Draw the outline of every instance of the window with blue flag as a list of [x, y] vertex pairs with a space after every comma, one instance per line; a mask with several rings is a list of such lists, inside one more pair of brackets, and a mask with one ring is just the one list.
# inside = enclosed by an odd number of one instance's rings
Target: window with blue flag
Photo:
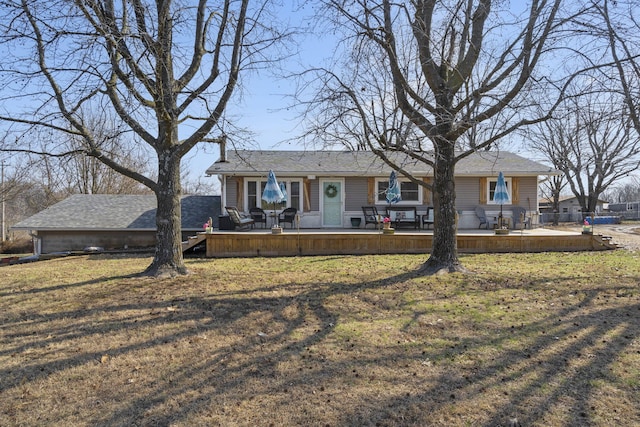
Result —
[[496, 189], [498, 182], [497, 177], [487, 178], [487, 187], [488, 185], [487, 191], [488, 197], [487, 204], [511, 204], [512, 197], [511, 190], [511, 178], [504, 178], [504, 182], [506, 190], [505, 189], [507, 196], [508, 200], [501, 203], [496, 200]]
[[[400, 193], [402, 200], [400, 203], [405, 202], [413, 204], [421, 203], [420, 197], [421, 191], [419, 191], [419, 185], [412, 182], [399, 180], [398, 183], [400, 187]], [[376, 201], [380, 203], [387, 203], [386, 195], [389, 182], [388, 179], [380, 179], [376, 181], [376, 192], [377, 194]]]

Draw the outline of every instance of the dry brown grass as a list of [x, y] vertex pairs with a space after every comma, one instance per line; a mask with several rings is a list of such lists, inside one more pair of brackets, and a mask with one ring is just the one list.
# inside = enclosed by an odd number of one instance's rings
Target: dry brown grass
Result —
[[413, 274], [425, 256], [322, 257], [188, 260], [191, 276], [164, 280], [142, 279], [131, 276], [148, 266], [149, 257], [86, 256], [4, 267], [0, 281], [0, 426], [501, 426], [516, 416], [523, 426], [640, 426], [640, 259], [637, 253], [617, 251], [600, 253], [465, 255], [462, 262], [475, 274], [419, 278]]

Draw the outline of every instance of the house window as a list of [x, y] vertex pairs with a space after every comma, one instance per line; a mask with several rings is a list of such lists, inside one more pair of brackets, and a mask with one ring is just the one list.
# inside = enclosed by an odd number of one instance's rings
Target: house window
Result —
[[301, 206], [301, 202], [302, 198], [301, 195], [301, 181], [289, 181], [288, 184], [288, 192], [289, 206], [297, 208], [298, 210], [302, 210]]
[[[421, 193], [419, 185], [413, 182], [404, 180], [399, 180], [402, 201], [401, 199], [400, 204], [404, 203], [411, 204], [421, 203]], [[377, 201], [381, 203], [387, 203], [386, 194], [389, 182], [388, 180], [377, 180], [376, 184], [377, 192]]]
[[252, 208], [258, 206], [258, 201], [260, 197], [257, 190], [259, 186], [260, 182], [258, 181], [248, 181], [247, 186], [247, 190], [248, 200], [247, 204], [248, 208]]
[[[494, 199], [496, 186], [497, 186], [497, 178], [487, 178], [487, 184], [488, 188], [487, 189], [488, 199], [487, 204], [496, 204]], [[505, 183], [507, 188], [507, 192], [509, 197], [509, 202], [506, 204], [511, 204], [512, 199], [512, 189], [511, 178], [505, 178]]]
[[[268, 203], [261, 199], [266, 185], [266, 180], [248, 180], [246, 185], [247, 209], [254, 207], [260, 207], [263, 209], [274, 209], [274, 203]], [[275, 209], [280, 210], [289, 207], [294, 207], [301, 211], [301, 206], [302, 196], [301, 191], [302, 185], [301, 181], [295, 180], [280, 180], [279, 183], [284, 183], [287, 193], [287, 200], [283, 202], [275, 204]]]
[[[263, 209], [274, 209], [274, 204], [265, 202], [262, 198], [263, 191], [266, 185], [266, 181], [258, 180], [248, 180], [246, 189], [247, 201], [247, 209], [255, 207], [259, 207]], [[277, 203], [275, 206], [276, 210], [282, 208], [283, 203]]]

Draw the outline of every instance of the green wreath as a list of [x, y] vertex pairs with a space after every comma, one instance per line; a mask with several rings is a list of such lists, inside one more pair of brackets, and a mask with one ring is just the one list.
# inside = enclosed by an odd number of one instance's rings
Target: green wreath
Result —
[[325, 195], [329, 198], [334, 198], [338, 194], [338, 190], [336, 186], [332, 184], [330, 184], [326, 187], [325, 191]]

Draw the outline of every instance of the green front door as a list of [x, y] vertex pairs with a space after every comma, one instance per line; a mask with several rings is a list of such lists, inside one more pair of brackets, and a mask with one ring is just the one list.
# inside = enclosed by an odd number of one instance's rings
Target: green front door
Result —
[[343, 209], [343, 185], [342, 181], [331, 181], [327, 180], [322, 182], [322, 227], [342, 227]]

